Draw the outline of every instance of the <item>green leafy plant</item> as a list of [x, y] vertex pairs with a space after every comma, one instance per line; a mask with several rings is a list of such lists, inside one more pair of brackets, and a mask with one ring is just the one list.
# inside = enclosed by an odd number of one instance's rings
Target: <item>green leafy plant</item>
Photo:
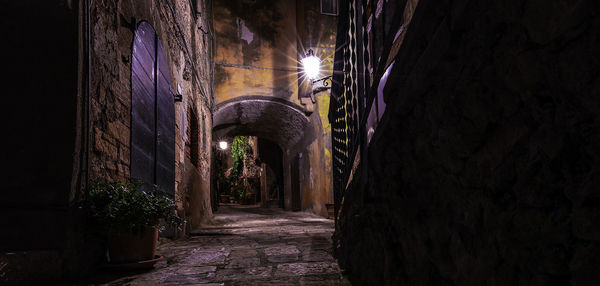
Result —
[[231, 148], [232, 155], [233, 161], [233, 168], [229, 178], [238, 178], [243, 168], [243, 164], [247, 157], [247, 150], [249, 146], [248, 139], [246, 136], [236, 136], [233, 141]]
[[244, 162], [247, 158], [247, 149], [249, 148], [248, 137], [244, 136], [236, 136], [233, 141], [231, 148], [233, 163], [232, 169], [228, 177], [229, 185], [233, 190], [232, 196], [236, 197], [238, 199], [242, 199], [244, 195], [243, 182], [240, 176], [243, 170]]
[[95, 183], [90, 190], [88, 198], [85, 202], [85, 206], [92, 221], [104, 231], [111, 233], [116, 233], [137, 232], [146, 227], [159, 227], [161, 218], [167, 224], [175, 227], [180, 228], [182, 224], [182, 220], [175, 212], [176, 206], [174, 200], [158, 192], [156, 188], [153, 192], [140, 191], [141, 185], [128, 183], [113, 182], [111, 183]]

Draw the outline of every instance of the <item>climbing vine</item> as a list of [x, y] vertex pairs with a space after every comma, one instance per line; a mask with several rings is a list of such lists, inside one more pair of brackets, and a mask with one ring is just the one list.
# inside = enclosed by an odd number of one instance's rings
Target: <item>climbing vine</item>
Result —
[[244, 195], [243, 187], [242, 189], [243, 183], [241, 179], [240, 180], [240, 175], [243, 170], [244, 162], [247, 157], [247, 150], [249, 146], [248, 139], [246, 136], [236, 136], [233, 141], [231, 148], [232, 155], [233, 161], [233, 166], [228, 178], [231, 187], [233, 187], [233, 195], [240, 198]]

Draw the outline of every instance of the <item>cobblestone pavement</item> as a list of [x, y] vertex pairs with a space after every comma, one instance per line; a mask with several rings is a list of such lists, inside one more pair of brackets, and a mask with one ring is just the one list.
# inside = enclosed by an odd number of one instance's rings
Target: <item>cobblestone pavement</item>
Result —
[[194, 231], [190, 238], [164, 243], [159, 246], [158, 253], [164, 256], [165, 260], [157, 263], [152, 271], [119, 278], [105, 283], [105, 285], [325, 285], [350, 285], [343, 280], [337, 263], [331, 254], [331, 237], [333, 230], [333, 221], [307, 212], [288, 212], [273, 208], [268, 209], [246, 206], [222, 206], [210, 225]]

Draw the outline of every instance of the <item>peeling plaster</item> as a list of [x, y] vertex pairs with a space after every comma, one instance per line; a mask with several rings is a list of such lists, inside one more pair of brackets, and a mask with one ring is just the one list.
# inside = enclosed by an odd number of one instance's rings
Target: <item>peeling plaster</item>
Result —
[[253, 41], [254, 37], [254, 32], [253, 34], [245, 24], [245, 21], [239, 18], [237, 19], [238, 29], [238, 37], [239, 37], [247, 42], [247, 44], [249, 44]]

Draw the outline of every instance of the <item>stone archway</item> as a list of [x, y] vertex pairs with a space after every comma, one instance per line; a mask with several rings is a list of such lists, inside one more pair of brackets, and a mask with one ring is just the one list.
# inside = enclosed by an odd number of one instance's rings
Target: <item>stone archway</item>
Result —
[[291, 148], [302, 139], [306, 128], [309, 123], [309, 119], [305, 114], [303, 108], [288, 101], [277, 98], [262, 96], [242, 96], [232, 100], [226, 101], [217, 105], [217, 109], [213, 116], [213, 131], [216, 137], [229, 137], [233, 135], [252, 135], [261, 137], [276, 143], [284, 150]]
[[298, 184], [297, 177], [293, 172], [298, 172], [298, 170], [293, 170], [289, 167], [294, 158], [290, 158], [288, 152], [308, 137], [305, 133], [309, 126], [309, 120], [303, 108], [288, 101], [277, 98], [262, 96], [243, 96], [219, 104], [213, 116], [213, 138], [228, 138], [239, 135], [252, 135], [273, 142], [279, 146], [283, 154], [284, 205], [286, 209], [292, 209], [294, 205], [299, 205], [300, 195], [293, 193], [294, 189], [297, 193], [299, 188], [293, 188], [294, 184]]

